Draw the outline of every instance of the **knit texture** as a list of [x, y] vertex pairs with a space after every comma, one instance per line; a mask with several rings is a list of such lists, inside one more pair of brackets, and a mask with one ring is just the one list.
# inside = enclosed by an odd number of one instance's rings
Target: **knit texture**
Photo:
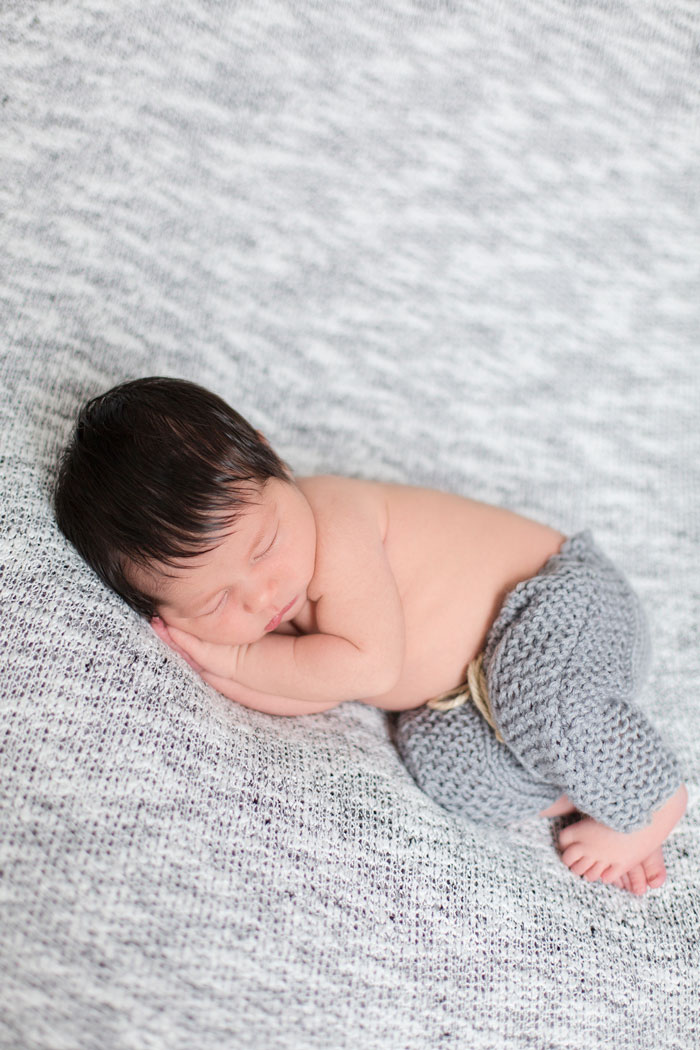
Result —
[[634, 701], [649, 668], [651, 646], [647, 622], [640, 600], [621, 571], [600, 551], [588, 529], [568, 539], [536, 576], [517, 585], [505, 599], [486, 638], [483, 661], [491, 713], [504, 741], [501, 745], [483, 717], [469, 703], [441, 716], [424, 708], [405, 712], [396, 718], [395, 739], [399, 753], [423, 791], [447, 809], [477, 822], [506, 823], [540, 812], [564, 792], [586, 814], [620, 831], [633, 831], [650, 823], [651, 816], [682, 784], [679, 763]]
[[[700, 769], [700, 357], [700, 91], [696, 58], [700, 10], [696, 1], [442, 0], [259, 0], [225, 4], [207, 0], [15, 0], [0, 5], [0, 610], [0, 915], [0, 1047], [14, 1050], [690, 1050], [700, 1032], [700, 837], [697, 788]], [[690, 809], [665, 846], [668, 883], [642, 899], [573, 876], [557, 855], [551, 822], [531, 818], [502, 831], [448, 813], [419, 790], [390, 741], [386, 714], [356, 702], [305, 718], [277, 718], [242, 709], [214, 692], [93, 574], [59, 534], [48, 504], [56, 460], [82, 400], [124, 379], [151, 374], [180, 375], [217, 391], [256, 425], [298, 474], [328, 472], [435, 486], [526, 513], [570, 536], [586, 526], [629, 576], [649, 612], [655, 657], [637, 702], [677, 755], [689, 782]]]
[[649, 630], [638, 598], [623, 575], [594, 543], [589, 530], [571, 537], [536, 576], [513, 589], [487, 636], [484, 659], [491, 713], [508, 746], [530, 775], [557, 785], [586, 814], [624, 833], [649, 824], [656, 809], [674, 794], [681, 781], [679, 763], [633, 701], [651, 660]]
[[459, 707], [442, 713], [423, 706], [390, 716], [392, 739], [403, 762], [422, 791], [445, 810], [471, 822], [505, 827], [524, 818], [534, 816], [554, 802], [563, 792], [557, 785], [530, 774], [508, 746], [498, 742], [492, 729], [472, 704], [468, 701]]
[[646, 675], [650, 659], [650, 640], [644, 609], [623, 573], [603, 554], [587, 529], [566, 541], [537, 576], [518, 585], [508, 597], [488, 635], [483, 655], [492, 715], [506, 743], [530, 775], [558, 786], [582, 812], [619, 831], [633, 831], [650, 823], [653, 812], [669, 799], [683, 781], [677, 760], [636, 705], [635, 695]]

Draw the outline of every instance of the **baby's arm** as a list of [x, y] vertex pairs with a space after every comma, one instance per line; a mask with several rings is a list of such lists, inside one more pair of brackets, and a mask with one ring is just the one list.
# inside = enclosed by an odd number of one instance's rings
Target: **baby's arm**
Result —
[[232, 680], [223, 678], [204, 672], [200, 672], [202, 678], [221, 694], [247, 707], [264, 713], [291, 716], [311, 714], [325, 711], [337, 706], [337, 702], [312, 702], [263, 692], [251, 689]]
[[316, 617], [319, 633], [294, 637], [273, 633], [249, 645], [231, 646], [210, 643], [170, 626], [171, 636], [205, 671], [257, 691], [331, 706], [343, 701], [386, 693], [398, 680], [404, 659], [404, 623], [401, 599], [385, 551], [375, 508], [359, 502], [322, 512], [317, 520], [319, 534], [314, 589], [321, 594], [316, 603]]
[[[264, 713], [291, 716], [321, 712], [337, 706], [337, 702], [311, 702], [262, 692], [243, 686], [231, 679], [222, 677], [208, 672], [175, 642], [170, 633], [171, 629], [159, 619], [151, 621], [154, 630], [167, 645], [181, 655], [194, 670], [209, 684], [221, 694], [247, 707]], [[293, 633], [287, 630], [286, 634]], [[285, 624], [283, 629], [289, 626]]]

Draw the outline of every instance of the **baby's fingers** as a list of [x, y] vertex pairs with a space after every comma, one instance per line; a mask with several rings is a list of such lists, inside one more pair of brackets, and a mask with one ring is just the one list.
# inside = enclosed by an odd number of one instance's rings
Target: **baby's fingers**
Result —
[[236, 652], [239, 647], [206, 642], [199, 639], [195, 636], [171, 625], [168, 629], [172, 639], [185, 655], [190, 657], [198, 663], [200, 672], [204, 670], [213, 674], [229, 678], [234, 677], [236, 662]]
[[181, 656], [196, 672], [201, 673], [202, 667], [186, 652], [175, 642], [171, 636], [169, 627], [163, 621], [156, 617], [150, 621], [152, 627], [154, 631], [162, 641]]

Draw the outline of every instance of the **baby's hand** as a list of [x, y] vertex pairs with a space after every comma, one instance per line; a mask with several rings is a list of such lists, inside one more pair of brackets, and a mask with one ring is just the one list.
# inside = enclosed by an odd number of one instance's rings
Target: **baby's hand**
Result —
[[196, 672], [201, 673], [203, 669], [182, 647], [175, 642], [171, 635], [169, 627], [159, 617], [155, 617], [150, 620], [150, 624], [157, 635], [164, 642], [186, 660], [186, 661]]
[[239, 652], [245, 646], [238, 646], [205, 642], [182, 629], [167, 625], [159, 617], [154, 617], [150, 622], [157, 635], [170, 647], [185, 659], [188, 664], [202, 676], [215, 675], [221, 678], [234, 679]]
[[[165, 643], [185, 659], [204, 681], [222, 695], [246, 707], [268, 714], [292, 716], [318, 713], [337, 706], [337, 701], [319, 702], [309, 701], [268, 693], [245, 686], [230, 675], [220, 675], [205, 669], [204, 665], [213, 666], [235, 665], [235, 650], [251, 649], [254, 644], [238, 646], [221, 645], [203, 642], [189, 633], [165, 624], [160, 618], [156, 617], [151, 622], [154, 631]], [[297, 634], [296, 630], [292, 628], [278, 633]], [[200, 657], [199, 661], [193, 657], [195, 653]]]

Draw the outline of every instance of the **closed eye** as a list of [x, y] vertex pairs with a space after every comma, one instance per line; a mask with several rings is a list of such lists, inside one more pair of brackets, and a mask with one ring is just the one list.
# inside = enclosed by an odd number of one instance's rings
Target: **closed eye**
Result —
[[271, 541], [267, 547], [253, 558], [253, 561], [257, 561], [267, 555], [274, 545], [278, 534], [279, 528], [277, 528]]
[[204, 616], [211, 616], [220, 611], [223, 607], [227, 599], [228, 595], [228, 591], [225, 591], [217, 604], [213, 609], [206, 613], [202, 614]]

